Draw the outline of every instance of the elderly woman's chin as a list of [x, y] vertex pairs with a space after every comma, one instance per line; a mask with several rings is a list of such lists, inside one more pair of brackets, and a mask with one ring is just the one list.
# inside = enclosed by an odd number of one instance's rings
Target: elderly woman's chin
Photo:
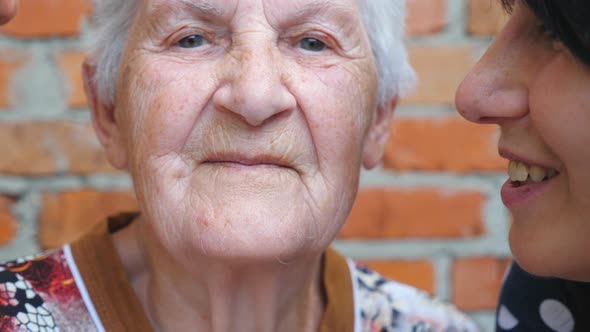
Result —
[[[221, 181], [209, 176], [208, 181], [203, 178], [184, 188], [180, 185], [166, 186], [167, 190], [156, 193], [138, 193], [143, 216], [157, 238], [168, 251], [175, 252], [179, 250], [191, 255], [199, 255], [217, 259], [261, 260], [286, 262], [295, 257], [319, 254], [328, 247], [345, 221], [353, 202], [356, 189], [349, 191], [349, 195], [337, 195], [333, 192], [328, 195], [317, 195], [321, 201], [314, 197], [300, 179], [285, 175], [277, 175], [282, 179], [274, 180], [270, 177], [257, 180], [253, 178], [233, 183], [232, 177], [226, 175]], [[283, 184], [276, 187], [275, 182]], [[326, 193], [325, 189], [317, 192]]]
[[[209, 258], [234, 260], [275, 261], [287, 262], [294, 257], [298, 257], [321, 253], [329, 244], [338, 230], [341, 223], [332, 221], [328, 226], [313, 219], [312, 215], [303, 211], [293, 211], [278, 213], [276, 209], [267, 208], [267, 203], [247, 198], [235, 203], [232, 207], [221, 211], [217, 208], [209, 209], [198, 204], [182, 215], [172, 212], [165, 216], [154, 223], [154, 230], [165, 246], [174, 251], [181, 249], [194, 255], [201, 255]], [[175, 232], [170, 232], [170, 225], [172, 220], [180, 223]]]

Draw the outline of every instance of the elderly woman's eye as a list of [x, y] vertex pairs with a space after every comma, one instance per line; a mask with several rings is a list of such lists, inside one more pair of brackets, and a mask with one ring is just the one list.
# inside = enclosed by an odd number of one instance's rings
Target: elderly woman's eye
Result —
[[300, 47], [306, 50], [314, 52], [318, 52], [322, 51], [326, 49], [326, 44], [320, 40], [315, 38], [303, 38], [299, 43]]
[[178, 41], [178, 45], [182, 48], [195, 48], [203, 45], [205, 41], [203, 37], [199, 35], [192, 35], [185, 37]]

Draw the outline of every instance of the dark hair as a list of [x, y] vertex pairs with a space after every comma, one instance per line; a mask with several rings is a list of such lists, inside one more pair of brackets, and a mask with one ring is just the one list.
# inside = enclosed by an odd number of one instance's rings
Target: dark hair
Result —
[[[537, 17], [544, 24], [545, 28], [559, 40], [580, 60], [590, 67], [590, 0], [520, 0], [530, 8]], [[510, 11], [515, 1], [516, 0], [501, 0], [505, 8]]]

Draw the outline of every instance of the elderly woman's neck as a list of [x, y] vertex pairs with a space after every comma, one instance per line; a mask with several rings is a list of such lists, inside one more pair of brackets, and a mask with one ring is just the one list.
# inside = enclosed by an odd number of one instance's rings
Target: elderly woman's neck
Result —
[[304, 257], [286, 264], [279, 261], [241, 263], [237, 261], [224, 261], [197, 255], [191, 256], [190, 261], [177, 261], [155, 240], [149, 229], [140, 226], [138, 221], [114, 236], [116, 246], [134, 289], [149, 318], [157, 331], [170, 331], [187, 330], [221, 332], [228, 331], [317, 331], [325, 308], [325, 302], [322, 286], [321, 254], [310, 257]]

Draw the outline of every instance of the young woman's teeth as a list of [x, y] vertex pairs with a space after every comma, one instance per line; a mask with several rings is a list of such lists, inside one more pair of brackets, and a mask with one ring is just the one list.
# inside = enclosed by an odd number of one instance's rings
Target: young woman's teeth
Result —
[[511, 181], [516, 182], [522, 182], [526, 183], [535, 182], [540, 182], [546, 179], [549, 179], [557, 175], [557, 171], [554, 169], [548, 169], [541, 167], [533, 165], [528, 165], [522, 162], [516, 161], [509, 161], [508, 172]]

